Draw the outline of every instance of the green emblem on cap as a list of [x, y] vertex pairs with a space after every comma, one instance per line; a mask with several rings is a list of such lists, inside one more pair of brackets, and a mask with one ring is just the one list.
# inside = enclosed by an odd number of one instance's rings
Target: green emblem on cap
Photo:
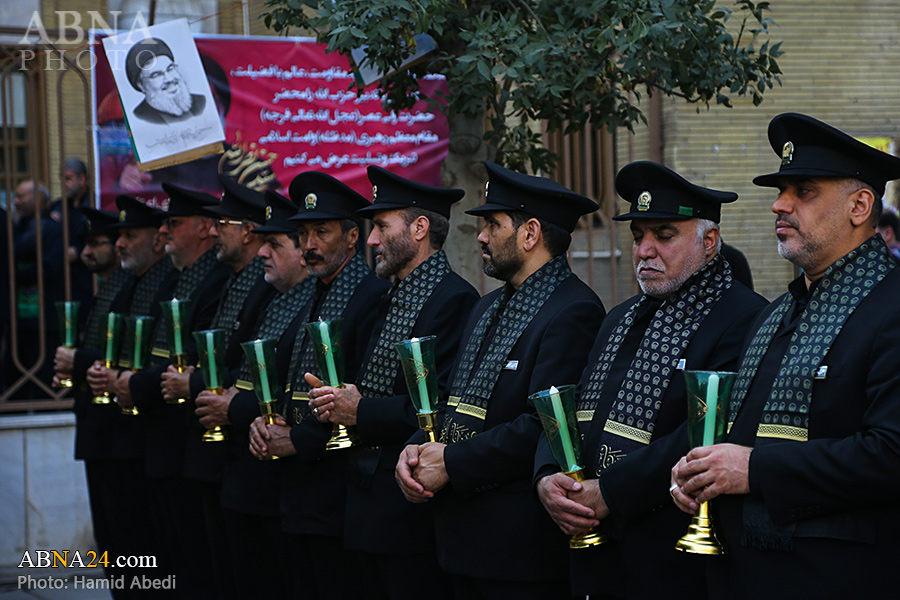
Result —
[[781, 165], [783, 166], [788, 165], [792, 162], [794, 148], [793, 143], [789, 141], [784, 144], [782, 151], [782, 158]]
[[691, 207], [683, 206], [679, 206], [678, 210], [678, 214], [681, 216], [693, 217], [693, 210]]
[[639, 196], [637, 200], [637, 207], [638, 211], [645, 211], [649, 210], [652, 197], [648, 191], [643, 191]]
[[270, 220], [272, 216], [272, 207], [269, 205], [266, 206], [265, 217], [266, 221]]
[[313, 193], [308, 193], [305, 198], [305, 206], [307, 210], [316, 208], [317, 200], [317, 196]]
[[127, 218], [126, 212], [125, 210], [121, 210], [119, 214], [119, 221], [122, 222], [126, 221], [126, 216]]
[[377, 186], [373, 185], [372, 192], [372, 202], [374, 203], [377, 198]]

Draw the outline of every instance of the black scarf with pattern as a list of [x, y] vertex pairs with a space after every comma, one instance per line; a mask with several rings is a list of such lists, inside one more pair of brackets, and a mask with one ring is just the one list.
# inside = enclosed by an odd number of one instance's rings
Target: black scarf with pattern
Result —
[[[219, 263], [216, 256], [217, 252], [213, 246], [181, 272], [171, 299], [189, 299], [197, 287]], [[167, 341], [165, 319], [160, 317], [155, 325], [154, 341], [151, 349], [150, 364], [154, 366], [169, 358], [170, 353]], [[188, 322], [184, 326], [191, 326]]]
[[358, 387], [362, 395], [368, 397], [381, 397], [393, 395], [393, 385], [400, 368], [399, 356], [394, 347], [395, 343], [408, 339], [423, 307], [442, 280], [451, 272], [445, 253], [441, 250], [429, 257], [405, 278], [396, 282], [390, 293], [390, 306], [378, 339], [372, 353], [367, 359], [362, 374], [358, 379]]
[[[332, 320], [341, 318], [359, 283], [371, 272], [369, 266], [358, 253], [344, 267], [332, 283], [325, 296], [317, 308], [316, 314], [311, 314], [312, 308], [311, 301], [305, 308], [306, 313], [303, 324], [316, 320]], [[293, 347], [290, 372], [293, 376], [291, 389], [296, 393], [308, 392], [310, 388], [303, 375], [308, 372], [318, 376], [318, 369], [312, 344], [309, 343], [305, 326], [301, 326], [298, 330]]]
[[240, 323], [237, 319], [250, 292], [259, 279], [264, 274], [263, 259], [257, 256], [252, 259], [240, 272], [233, 274], [222, 302], [214, 318], [211, 329], [221, 329], [225, 331], [225, 337], [223, 347], [228, 348], [232, 333], [240, 327]]
[[[315, 278], [307, 277], [286, 292], [275, 297], [268, 306], [264, 316], [258, 325], [254, 335], [258, 339], [273, 339], [278, 341], [299, 313], [311, 300], [314, 287], [308, 281]], [[238, 379], [248, 385], [251, 380], [249, 361], [244, 355], [241, 360], [241, 365]], [[279, 374], [282, 381], [285, 374]]]
[[100, 280], [97, 293], [87, 323], [81, 345], [82, 349], [101, 350], [105, 347], [107, 316], [114, 300], [121, 289], [130, 284], [134, 274], [119, 267], [108, 278]]
[[[482, 431], [495, 384], [511, 350], [522, 334], [558, 286], [572, 274], [564, 254], [552, 259], [525, 280], [517, 290], [507, 283], [498, 297], [479, 318], [457, 361], [456, 372], [451, 388], [440, 438], [441, 442], [447, 444], [473, 437]], [[488, 344], [481, 361], [476, 364], [484, 343]], [[486, 339], [488, 332], [493, 332], [489, 340]]]
[[[719, 254], [684, 282], [679, 289], [664, 300], [657, 309], [641, 340], [640, 344], [613, 402], [601, 435], [596, 463], [599, 470], [607, 468], [617, 460], [639, 448], [650, 443], [663, 398], [680, 359], [705, 318], [724, 293], [733, 285], [730, 265]], [[603, 385], [624, 340], [634, 323], [640, 307], [650, 300], [646, 294], [628, 309], [616, 326], [594, 368], [579, 400], [577, 414], [579, 421], [590, 423], [603, 390]]]

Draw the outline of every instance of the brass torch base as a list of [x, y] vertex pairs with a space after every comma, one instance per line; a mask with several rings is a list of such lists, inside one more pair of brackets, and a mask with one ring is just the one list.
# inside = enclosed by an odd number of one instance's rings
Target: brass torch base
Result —
[[204, 442], [221, 442], [226, 441], [229, 437], [226, 430], [225, 430], [220, 426], [216, 426], [205, 431], [200, 439]]
[[693, 517], [687, 533], [676, 543], [676, 550], [695, 554], [712, 555], [720, 555], [725, 554], [725, 549], [717, 537], [711, 520], [709, 516], [707, 503], [703, 503]]
[[[185, 355], [173, 355], [174, 359], [173, 365], [176, 369], [178, 373], [184, 373], [187, 368]], [[170, 405], [177, 405], [186, 403], [189, 400], [186, 398], [176, 398], [172, 399], [166, 399], [165, 402]]]
[[438, 421], [437, 412], [431, 412], [429, 413], [417, 413], [418, 424], [420, 429], [424, 430], [427, 434], [430, 442], [435, 442], [437, 441], [435, 432], [438, 426]]
[[64, 378], [58, 380], [59, 387], [64, 388], [72, 388], [74, 384], [72, 378], [68, 377]]
[[121, 407], [121, 412], [123, 415], [132, 416], [137, 416], [139, 413], [138, 408], [133, 406], [131, 407]]
[[111, 396], [108, 392], [104, 392], [99, 395], [92, 397], [92, 403], [96, 405], [107, 405], [111, 403]]
[[[608, 541], [608, 538], [596, 527], [570, 536], [569, 549], [581, 549], [588, 548], [602, 544]], [[579, 482], [584, 482], [583, 469], [578, 469], [574, 471], [566, 472], [566, 475]]]
[[347, 427], [343, 425], [334, 424], [332, 436], [326, 445], [326, 450], [336, 450], [349, 448], [355, 445], [355, 439]]
[[[108, 392], [105, 391], [100, 394], [93, 397], [92, 399], [92, 403], [98, 405], [107, 405], [111, 403], [112, 399], [112, 395]], [[104, 367], [111, 369], [114, 365], [114, 361], [108, 360], [104, 360], [103, 363]]]

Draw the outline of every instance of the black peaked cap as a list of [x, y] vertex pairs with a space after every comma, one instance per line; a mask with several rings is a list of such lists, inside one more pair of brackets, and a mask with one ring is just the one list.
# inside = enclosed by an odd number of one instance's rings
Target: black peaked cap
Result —
[[264, 213], [264, 225], [256, 228], [251, 231], [254, 233], [262, 234], [269, 233], [282, 233], [289, 234], [297, 231], [297, 225], [292, 219], [298, 212], [297, 206], [288, 198], [272, 190], [267, 190], [265, 193], [266, 205]]
[[166, 213], [158, 209], [148, 206], [135, 198], [127, 195], [118, 195], [115, 201], [116, 205], [119, 210], [118, 223], [114, 226], [118, 229], [129, 228], [151, 228], [158, 229], [161, 225]]
[[100, 210], [84, 206], [78, 208], [86, 218], [83, 229], [82, 235], [87, 236], [103, 235], [115, 237], [119, 234], [116, 226], [119, 221], [119, 213], [112, 211]]
[[359, 224], [360, 218], [356, 212], [362, 208], [370, 205], [369, 201], [350, 187], [332, 176], [316, 171], [307, 171], [296, 176], [291, 183], [289, 189], [290, 197], [298, 205], [298, 214], [290, 220], [294, 222], [350, 219]]
[[169, 201], [165, 216], [209, 216], [207, 209], [212, 206], [218, 204], [218, 199], [210, 194], [168, 183], [162, 183], [162, 187], [169, 197]]
[[856, 178], [870, 185], [879, 195], [883, 196], [886, 182], [900, 178], [900, 158], [891, 155], [876, 149], [817, 119], [799, 113], [785, 113], [775, 117], [769, 124], [768, 136], [772, 149], [782, 158], [778, 172], [756, 177], [752, 183], [766, 187], [777, 187], [778, 178], [786, 176]]
[[367, 168], [368, 177], [373, 186], [373, 204], [360, 209], [358, 213], [367, 218], [373, 218], [375, 211], [416, 207], [435, 212], [449, 219], [452, 205], [462, 199], [465, 194], [464, 190], [458, 189], [450, 189], [424, 184], [402, 177], [376, 165], [372, 165]]
[[662, 219], [666, 220], [707, 219], [719, 224], [721, 217], [721, 204], [737, 201], [738, 197], [737, 193], [714, 190], [691, 183], [675, 172], [664, 166], [650, 161], [639, 161], [628, 164], [620, 170], [615, 179], [615, 187], [618, 194], [626, 201], [630, 203], [630, 209], [628, 213], [615, 216], [613, 220], [621, 221], [635, 219]]
[[485, 165], [488, 172], [489, 180], [485, 188], [485, 204], [466, 211], [467, 214], [481, 215], [497, 211], [520, 211], [554, 224], [571, 233], [582, 215], [596, 211], [599, 207], [595, 202], [568, 189], [556, 182], [546, 178], [521, 174], [487, 161]]
[[218, 217], [236, 220], [246, 220], [259, 224], [265, 223], [266, 198], [264, 193], [249, 188], [236, 182], [232, 178], [219, 174], [219, 179], [224, 191], [219, 206], [206, 207], [206, 211]]

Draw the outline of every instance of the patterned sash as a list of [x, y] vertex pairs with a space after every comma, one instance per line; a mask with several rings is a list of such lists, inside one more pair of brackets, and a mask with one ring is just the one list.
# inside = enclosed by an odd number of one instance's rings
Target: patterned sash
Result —
[[[173, 299], [185, 299], [190, 298], [196, 288], [219, 263], [216, 257], [216, 249], [213, 247], [208, 250], [181, 273], [172, 296]], [[155, 325], [154, 341], [151, 350], [150, 364], [155, 366], [168, 358], [170, 353], [167, 344], [165, 319], [160, 318]]]
[[150, 316], [154, 308], [152, 305], [162, 284], [175, 269], [167, 255], [159, 260], [139, 279], [135, 285], [131, 303], [129, 316]]
[[399, 357], [394, 347], [394, 343], [408, 339], [423, 307], [435, 289], [447, 274], [451, 272], [445, 253], [441, 250], [432, 255], [405, 278], [397, 282], [391, 294], [390, 306], [377, 342], [365, 365], [362, 375], [358, 379], [358, 386], [362, 395], [368, 397], [389, 396], [393, 394], [393, 385], [400, 367]]
[[[650, 443], [663, 398], [681, 357], [688, 347], [692, 338], [713, 307], [732, 285], [731, 267], [719, 254], [693, 275], [673, 294], [666, 298], [656, 311], [642, 339], [610, 410], [600, 438], [597, 461], [598, 470], [603, 470], [633, 451]], [[603, 390], [603, 386], [622, 343], [635, 321], [639, 308], [649, 300], [645, 294], [623, 316], [610, 337], [581, 395], [577, 414], [579, 421], [590, 422]]]
[[112, 303], [121, 289], [130, 284], [133, 274], [119, 267], [108, 278], [100, 281], [95, 301], [88, 319], [81, 347], [86, 349], [97, 350], [102, 350], [105, 342], [105, 333], [107, 318]]
[[[868, 294], [897, 264], [879, 235], [876, 234], [830, 266], [814, 290], [808, 305], [803, 312], [792, 336], [762, 413], [757, 435], [764, 440], [783, 440], [806, 441], [808, 437], [808, 422], [813, 382], [827, 353], [846, 321]], [[776, 308], [769, 316], [754, 336], [742, 361], [731, 402], [729, 429], [737, 415], [761, 361], [793, 300], [790, 294], [785, 294]]]
[[[254, 334], [257, 339], [270, 339], [279, 340], [294, 319], [303, 308], [311, 300], [314, 288], [307, 280], [311, 280], [315, 278], [308, 277], [294, 286], [285, 293], [274, 298], [268, 306], [265, 313]], [[243, 389], [252, 389], [250, 367], [246, 356], [242, 356], [240, 370], [236, 387]]]
[[[303, 324], [316, 320], [330, 320], [341, 318], [358, 285], [370, 272], [369, 266], [360, 255], [356, 255], [347, 263], [333, 282], [319, 306], [315, 315], [310, 314], [312, 307], [310, 302], [305, 308], [306, 313], [302, 322]], [[303, 377], [306, 372], [318, 374], [318, 369], [312, 345], [308, 343], [308, 337], [305, 327], [301, 325], [297, 333], [293, 348], [291, 360], [292, 389], [297, 393], [309, 392], [310, 387]]]
[[240, 327], [240, 323], [237, 319], [246, 299], [253, 287], [264, 273], [263, 260], [259, 257], [254, 257], [240, 273], [232, 275], [233, 279], [229, 283], [224, 299], [214, 318], [211, 329], [223, 329], [225, 333], [224, 347], [228, 347], [232, 333]]
[[[446, 444], [473, 437], [482, 431], [493, 389], [511, 349], [550, 296], [563, 281], [572, 275], [565, 254], [554, 258], [526, 279], [516, 291], [507, 283], [502, 292], [489, 308], [482, 314], [457, 361], [456, 374], [450, 389], [450, 398], [447, 404], [447, 412], [441, 432], [440, 441]], [[476, 364], [482, 345], [487, 341], [489, 345], [480, 363]], [[490, 340], [485, 339], [493, 322], [499, 319]]]
[[[136, 282], [132, 296], [129, 316], [151, 316], [154, 309], [153, 303], [156, 299], [160, 288], [166, 280], [176, 270], [167, 255], [159, 260]], [[120, 367], [130, 368], [130, 353], [125, 347], [124, 343], [120, 349], [118, 363]]]

